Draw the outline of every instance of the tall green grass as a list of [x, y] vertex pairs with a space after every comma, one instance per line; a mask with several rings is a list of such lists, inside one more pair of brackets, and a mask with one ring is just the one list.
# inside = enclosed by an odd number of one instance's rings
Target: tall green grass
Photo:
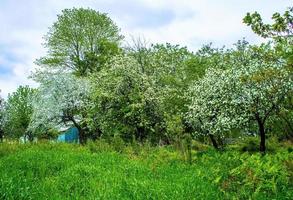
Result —
[[269, 154], [264, 156], [257, 154], [242, 153], [235, 151], [218, 152], [208, 149], [203, 152], [192, 151], [192, 163], [187, 162], [182, 155], [171, 147], [153, 147], [149, 145], [142, 146], [138, 144], [114, 146], [103, 141], [91, 142], [85, 147], [71, 144], [27, 144], [23, 145], [15, 144], [0, 144], [0, 199], [106, 199], [225, 199], [293, 199], [292, 174], [292, 154], [286, 150], [279, 151], [273, 154]]

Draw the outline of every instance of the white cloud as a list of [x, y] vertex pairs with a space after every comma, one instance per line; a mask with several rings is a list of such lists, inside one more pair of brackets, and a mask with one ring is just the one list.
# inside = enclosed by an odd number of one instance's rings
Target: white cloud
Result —
[[209, 0], [197, 0], [189, 1], [185, 0], [179, 1], [172, 0], [168, 1], [160, 0], [145, 0], [145, 2], [151, 6], [156, 7], [156, 9], [165, 8], [174, 10], [176, 17], [171, 23], [154, 30], [143, 27], [136, 27], [131, 31], [139, 35], [144, 35], [152, 41], [150, 42], [164, 42], [169, 41], [187, 46], [191, 49], [195, 49], [204, 44], [209, 42], [213, 42], [217, 45], [222, 45], [226, 44], [231, 45], [239, 39], [246, 38], [253, 43], [259, 42], [261, 39], [251, 32], [253, 31], [241, 22], [246, 13], [256, 11], [260, 12], [266, 19], [269, 19], [273, 12], [285, 10], [290, 5], [291, 1], [283, 1], [283, 3], [271, 0], [264, 1], [242, 0], [227, 0], [223, 1]]
[[[281, 12], [291, 5], [292, 7], [292, 0], [286, 0], [279, 1], [271, 0], [224, 0], [220, 1], [216, 0], [122, 0], [101, 0], [97, 1], [93, 0], [28, 0], [24, 1], [14, 0], [5, 0], [0, 2], [0, 22], [1, 26], [0, 37], [0, 87], [4, 96], [13, 91], [20, 85], [25, 84], [34, 85], [33, 81], [26, 79], [35, 66], [33, 63], [35, 59], [43, 55], [45, 51], [41, 45], [42, 41], [42, 37], [47, 31], [49, 26], [56, 20], [57, 16], [63, 8], [80, 7], [90, 7], [99, 11], [109, 13], [109, 15], [118, 25], [128, 40], [132, 36], [144, 36], [146, 40], [153, 43], [162, 42], [168, 42], [183, 45], [193, 50], [208, 42], [214, 42], [218, 47], [226, 44], [230, 45], [245, 36], [252, 43], [259, 42], [260, 38], [254, 35], [249, 28], [242, 24], [242, 19], [247, 12], [258, 11], [268, 20], [275, 11]], [[9, 68], [11, 73], [3, 73]]]

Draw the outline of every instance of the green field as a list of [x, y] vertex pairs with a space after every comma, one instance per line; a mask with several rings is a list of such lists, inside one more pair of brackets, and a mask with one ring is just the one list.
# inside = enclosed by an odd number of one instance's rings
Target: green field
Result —
[[130, 145], [124, 147], [116, 148], [102, 142], [90, 143], [86, 146], [81, 146], [70, 144], [48, 144], [48, 143], [24, 145], [0, 143], [0, 199], [135, 199], [239, 199], [293, 199], [292, 175], [293, 157], [290, 148], [285, 148], [274, 153], [270, 153], [264, 156], [257, 153], [251, 154], [228, 150], [217, 152], [213, 150], [197, 151], [192, 151], [192, 159], [191, 164], [185, 160], [183, 154], [171, 147], [158, 147]]

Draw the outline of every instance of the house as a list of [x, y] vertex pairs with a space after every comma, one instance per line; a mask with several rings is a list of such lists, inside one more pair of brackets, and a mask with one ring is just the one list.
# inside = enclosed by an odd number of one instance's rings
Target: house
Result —
[[57, 141], [58, 142], [76, 143], [79, 143], [79, 132], [77, 128], [76, 127], [72, 127], [64, 131], [63, 132], [63, 133], [58, 136]]

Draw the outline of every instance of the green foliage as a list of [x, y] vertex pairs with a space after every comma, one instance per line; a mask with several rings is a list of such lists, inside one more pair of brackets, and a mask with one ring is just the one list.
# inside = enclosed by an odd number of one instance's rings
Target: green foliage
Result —
[[113, 147], [115, 151], [120, 153], [124, 151], [125, 147], [125, 144], [123, 140], [119, 135], [115, 135], [111, 140], [111, 144]]
[[[289, 179], [288, 172], [285, 166], [280, 164], [280, 160], [283, 161], [289, 159], [288, 154], [278, 153], [272, 157], [268, 156], [254, 155], [246, 157], [248, 155], [241, 156], [241, 164], [230, 171], [228, 178], [228, 180], [233, 179], [235, 180], [230, 182], [225, 185], [227, 190], [235, 194], [243, 194], [242, 198], [244, 199], [248, 198], [259, 199], [266, 199], [274, 196], [280, 199], [292, 198], [293, 193], [286, 191], [291, 189], [293, 185], [289, 183]], [[289, 188], [283, 187], [288, 184]], [[244, 185], [245, 188], [240, 186]]]
[[94, 119], [92, 122], [93, 129], [99, 128], [102, 132], [103, 137], [113, 136], [119, 134], [125, 141], [131, 141], [134, 136], [138, 141], [142, 141], [148, 138], [158, 140], [159, 137], [154, 134], [161, 132], [163, 122], [161, 109], [160, 108], [160, 100], [157, 98], [156, 93], [152, 80], [143, 73], [138, 63], [131, 57], [120, 56], [113, 58], [110, 68], [106, 68], [91, 78], [94, 90], [92, 97], [93, 107], [91, 112], [92, 114], [91, 118]]
[[[238, 139], [237, 143], [234, 144], [227, 147], [229, 149], [233, 149], [238, 151], [243, 152], [255, 153], [259, 151], [258, 145], [260, 141], [261, 140], [257, 137], [253, 136], [245, 136], [239, 139]], [[286, 146], [290, 147], [290, 145], [287, 145], [286, 142], [280, 142], [277, 136], [270, 136], [266, 141], [267, 151], [271, 153], [279, 152], [277, 151], [280, 149], [285, 149], [288, 147]]]
[[[293, 20], [293, 7], [289, 7], [283, 14], [278, 13], [274, 13], [272, 16], [273, 23], [269, 24], [264, 23], [262, 18], [260, 14], [256, 12], [252, 13], [248, 13], [243, 20], [247, 25], [251, 27], [254, 32], [262, 37], [267, 38], [272, 38], [274, 43], [275, 49], [274, 53], [270, 56], [275, 56], [283, 60], [283, 66], [287, 68], [290, 76], [292, 77], [293, 55]], [[271, 126], [270, 128], [275, 132], [284, 132], [280, 134], [284, 139], [284, 135], [287, 139], [292, 137], [292, 132], [293, 130], [291, 125], [292, 123], [292, 88], [288, 92], [286, 96], [284, 97], [283, 106], [279, 108], [278, 113], [278, 117], [270, 120], [269, 122]]]
[[[275, 54], [275, 49], [269, 44], [263, 44], [259, 46], [255, 46], [239, 43], [233, 53], [230, 53], [229, 57], [231, 66], [225, 69], [208, 69], [204, 77], [200, 79], [190, 86], [188, 94], [190, 99], [189, 110], [186, 117], [190, 124], [196, 129], [199, 134], [208, 135], [218, 135], [222, 136], [233, 129], [250, 128], [249, 122], [253, 121], [258, 127], [261, 139], [260, 150], [265, 152], [265, 134], [267, 130], [267, 124], [270, 119], [275, 116], [280, 109], [284, 107], [284, 103], [293, 87], [291, 73], [286, 67], [285, 62]], [[238, 50], [243, 55], [242, 59], [239, 59]]]
[[210, 175], [204, 175], [206, 179], [211, 181], [219, 186], [226, 199], [288, 199], [292, 198], [293, 194], [290, 190], [292, 190], [292, 182], [289, 182], [290, 172], [285, 163], [293, 159], [291, 155], [285, 151], [281, 151], [275, 154], [270, 155], [268, 154], [264, 156], [260, 154], [254, 154], [252, 155], [247, 153], [241, 154], [235, 151], [229, 151], [224, 153], [208, 152], [200, 156], [198, 160], [198, 166], [202, 166], [203, 170]]
[[[91, 9], [75, 8], [63, 10], [45, 38], [46, 56], [41, 58], [37, 62], [41, 67], [31, 77], [41, 84], [37, 90], [22, 86], [5, 101], [0, 97], [0, 140], [4, 130], [7, 137], [16, 138], [25, 135], [31, 139], [37, 135], [38, 143], [21, 145], [12, 140], [0, 144], [0, 199], [293, 199], [293, 170], [292, 141], [279, 142], [293, 137], [293, 49], [292, 30], [293, 26], [292, 7], [283, 14], [274, 13], [272, 24], [265, 24], [258, 13], [248, 14], [243, 20], [257, 34], [272, 41], [259, 45], [250, 45], [244, 40], [238, 41], [233, 48], [215, 48], [210, 44], [204, 46], [194, 54], [185, 47], [169, 44], [153, 44], [148, 47], [140, 39], [132, 46], [122, 49], [119, 44], [123, 38], [118, 27], [107, 15]], [[74, 125], [79, 131], [80, 141], [84, 146], [44, 142], [43, 139], [51, 139], [57, 136], [60, 127]], [[206, 144], [209, 139], [215, 148], [223, 151], [216, 151]], [[225, 143], [229, 139], [237, 142], [231, 145]], [[267, 145], [267, 154], [258, 154], [257, 151], [265, 152]], [[260, 138], [252, 136], [259, 132]]]
[[205, 151], [209, 149], [209, 146], [200, 142], [196, 140], [192, 140], [192, 145], [191, 143], [192, 147], [191, 145], [192, 150], [197, 151]]
[[15, 142], [3, 142], [2, 144], [1, 142], [0, 148], [1, 146], [0, 151], [0, 158], [4, 157], [17, 152], [20, 151], [26, 147], [25, 145], [21, 146], [20, 146]]
[[248, 151], [249, 152], [258, 152], [259, 150], [258, 146], [259, 142], [259, 138], [255, 137], [247, 137], [243, 139], [242, 139], [240, 143], [241, 144], [237, 144], [240, 146], [240, 150], [244, 152]]
[[137, 61], [143, 74], [153, 82], [152, 86], [157, 98], [160, 100], [160, 110], [163, 114], [165, 134], [164, 142], [168, 143], [175, 139], [174, 137], [181, 134], [181, 132], [188, 132], [183, 116], [187, 109], [187, 104], [188, 100], [182, 95], [190, 83], [191, 82], [201, 76], [204, 72], [206, 66], [202, 65], [198, 56], [196, 56], [185, 47], [181, 47], [178, 45], [173, 45], [169, 43], [163, 44], [154, 44], [148, 47], [139, 39], [127, 53]]
[[[291, 67], [292, 47], [292, 8], [288, 9], [283, 15], [277, 13], [273, 15], [273, 24], [264, 24], [259, 13], [249, 14], [244, 18], [244, 22], [252, 27], [253, 31], [264, 37], [272, 37], [274, 42], [258, 45], [250, 45], [244, 40], [239, 40], [233, 48], [214, 48], [211, 44], [205, 45], [195, 53], [191, 52], [185, 47], [168, 43], [147, 45], [143, 40], [139, 39], [131, 46], [121, 49], [120, 44], [123, 38], [120, 34], [120, 30], [107, 15], [91, 9], [75, 8], [63, 10], [45, 37], [45, 46], [48, 50], [47, 55], [37, 61], [41, 68], [33, 76], [40, 84], [38, 99], [35, 103], [31, 130], [42, 135], [48, 134], [48, 130], [57, 130], [64, 124], [74, 124], [79, 130], [81, 143], [85, 143], [86, 139], [104, 138], [110, 141], [115, 141], [115, 136], [119, 135], [124, 142], [130, 142], [134, 139], [140, 142], [148, 141], [153, 144], [170, 144], [182, 139], [179, 143], [184, 143], [183, 135], [190, 135], [191, 139], [208, 137], [216, 148], [224, 146], [223, 139], [232, 135], [233, 130], [239, 130], [239, 134], [250, 132], [256, 132], [256, 126], [261, 137], [260, 150], [265, 152], [265, 137], [275, 135], [288, 139], [292, 134], [292, 71]], [[117, 144], [117, 149], [124, 149]]]
[[22, 136], [28, 137], [29, 141], [33, 139], [33, 133], [27, 129], [30, 123], [32, 114], [33, 113], [32, 102], [33, 96], [35, 92], [35, 89], [33, 89], [28, 86], [20, 86], [14, 93], [10, 94], [9, 95], [7, 101], [5, 105], [5, 125], [4, 123], [5, 134], [7, 137], [18, 138]]
[[293, 7], [287, 9], [282, 16], [280, 13], [274, 13], [272, 17], [274, 23], [270, 24], [265, 24], [262, 19], [259, 13], [255, 12], [253, 13], [247, 13], [243, 20], [248, 26], [251, 26], [252, 30], [257, 34], [265, 38], [268, 37], [281, 37], [285, 36], [292, 37], [293, 31], [292, 33], [293, 27], [292, 29], [293, 19]]
[[192, 160], [192, 152], [194, 145], [191, 135], [187, 134], [183, 134], [185, 135], [178, 135], [175, 140], [174, 142], [174, 146], [177, 151], [179, 151], [183, 159], [184, 160], [188, 163], [191, 164]]
[[99, 71], [110, 58], [120, 52], [119, 45], [120, 42], [123, 37], [119, 33], [119, 29], [110, 18], [106, 14], [98, 12], [92, 9], [76, 8], [71, 9], [64, 9], [61, 15], [59, 15], [57, 20], [50, 29], [45, 38], [46, 39], [45, 46], [47, 48], [48, 52], [47, 56], [43, 57], [36, 62], [42, 66], [48, 66], [61, 68], [73, 71], [76, 75], [85, 76], [93, 72]]

